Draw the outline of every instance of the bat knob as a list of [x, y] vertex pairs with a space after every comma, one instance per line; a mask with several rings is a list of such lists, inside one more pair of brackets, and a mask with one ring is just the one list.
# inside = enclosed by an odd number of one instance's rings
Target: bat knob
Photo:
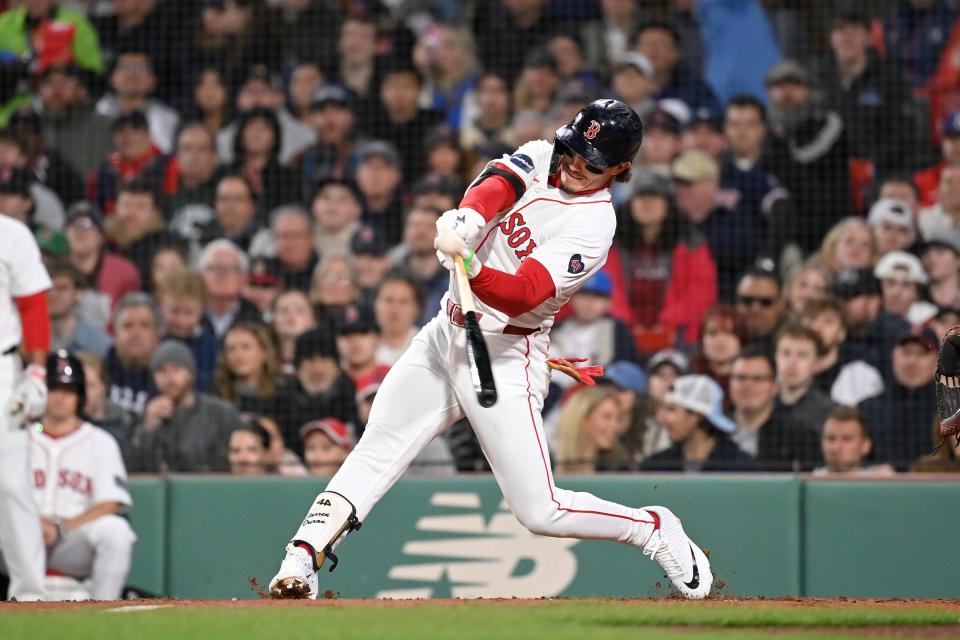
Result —
[[492, 407], [497, 401], [497, 393], [495, 389], [483, 389], [478, 394], [478, 401], [481, 406], [485, 408]]

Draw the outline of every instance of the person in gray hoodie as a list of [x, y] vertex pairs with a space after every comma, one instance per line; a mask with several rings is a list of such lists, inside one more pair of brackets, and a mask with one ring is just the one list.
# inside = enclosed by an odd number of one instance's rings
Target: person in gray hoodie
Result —
[[150, 371], [159, 394], [147, 402], [143, 417], [133, 430], [126, 456], [127, 469], [132, 472], [205, 472], [230, 471], [227, 457], [230, 433], [241, 422], [237, 411], [225, 401], [196, 391], [196, 362], [188, 347], [177, 340], [168, 339], [160, 343], [150, 359]]

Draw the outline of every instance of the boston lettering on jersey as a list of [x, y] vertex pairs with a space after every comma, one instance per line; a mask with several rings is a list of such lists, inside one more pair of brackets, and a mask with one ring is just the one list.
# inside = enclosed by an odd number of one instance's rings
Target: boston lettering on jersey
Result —
[[[73, 471], [62, 469], [58, 471], [57, 487], [69, 489], [86, 496], [91, 497], [93, 493], [93, 482], [92, 478], [78, 471]], [[45, 488], [47, 480], [45, 471], [41, 469], [35, 469], [33, 473], [35, 488], [40, 489]]]
[[522, 213], [518, 211], [508, 214], [499, 225], [500, 230], [507, 238], [507, 243], [509, 247], [515, 249], [514, 253], [518, 259], [522, 260], [529, 256], [537, 246], [536, 242], [531, 239], [531, 231], [527, 226]]

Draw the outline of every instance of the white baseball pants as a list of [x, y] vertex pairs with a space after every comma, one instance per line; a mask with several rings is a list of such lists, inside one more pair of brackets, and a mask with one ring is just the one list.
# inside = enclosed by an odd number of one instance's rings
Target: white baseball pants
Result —
[[13, 391], [21, 376], [20, 358], [15, 354], [0, 356], [0, 555], [4, 556], [10, 582], [8, 596], [22, 601], [43, 599], [43, 580], [45, 572], [45, 556], [40, 518], [29, 481], [29, 466], [30, 444], [28, 433], [13, 422], [9, 413], [9, 405]]
[[452, 325], [443, 312], [419, 332], [407, 350], [391, 369], [377, 392], [363, 437], [326, 488], [341, 494], [354, 504], [361, 522], [428, 443], [464, 415], [470, 420], [505, 499], [517, 519], [532, 532], [545, 536], [602, 539], [642, 546], [653, 530], [653, 521], [647, 512], [606, 501], [587, 493], [558, 489], [554, 484], [540, 412], [549, 381], [547, 364], [549, 337], [538, 333], [524, 336], [485, 333], [499, 398], [494, 407], [482, 408], [477, 401], [465, 352], [465, 329]]

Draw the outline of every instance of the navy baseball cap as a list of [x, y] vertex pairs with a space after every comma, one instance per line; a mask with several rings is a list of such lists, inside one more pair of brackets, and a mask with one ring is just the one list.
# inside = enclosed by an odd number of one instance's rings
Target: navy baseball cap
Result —
[[139, 110], [134, 110], [122, 114], [113, 121], [111, 128], [113, 132], [125, 127], [130, 127], [143, 130], [149, 130], [149, 123], [143, 111]]
[[896, 341], [896, 346], [901, 346], [906, 344], [915, 343], [919, 344], [928, 351], [935, 352], [939, 350], [939, 342], [935, 333], [929, 328], [923, 328], [918, 330], [911, 329], [901, 334]]
[[322, 85], [315, 90], [312, 95], [310, 100], [309, 107], [312, 110], [320, 110], [331, 104], [345, 108], [350, 108], [352, 105], [352, 97], [349, 90], [339, 84], [332, 83]]
[[18, 167], [10, 167], [0, 170], [0, 192], [10, 194], [14, 194], [26, 197], [31, 197], [30, 186], [32, 182], [32, 177], [30, 173], [23, 169]]
[[382, 235], [374, 227], [367, 225], [363, 225], [354, 235], [351, 242], [351, 252], [355, 255], [370, 255], [380, 257], [386, 254], [389, 249], [389, 245]]
[[336, 332], [338, 336], [359, 333], [369, 333], [374, 332], [379, 333], [379, 328], [374, 311], [369, 305], [359, 304], [352, 303], [344, 306], [337, 316], [335, 323]]

